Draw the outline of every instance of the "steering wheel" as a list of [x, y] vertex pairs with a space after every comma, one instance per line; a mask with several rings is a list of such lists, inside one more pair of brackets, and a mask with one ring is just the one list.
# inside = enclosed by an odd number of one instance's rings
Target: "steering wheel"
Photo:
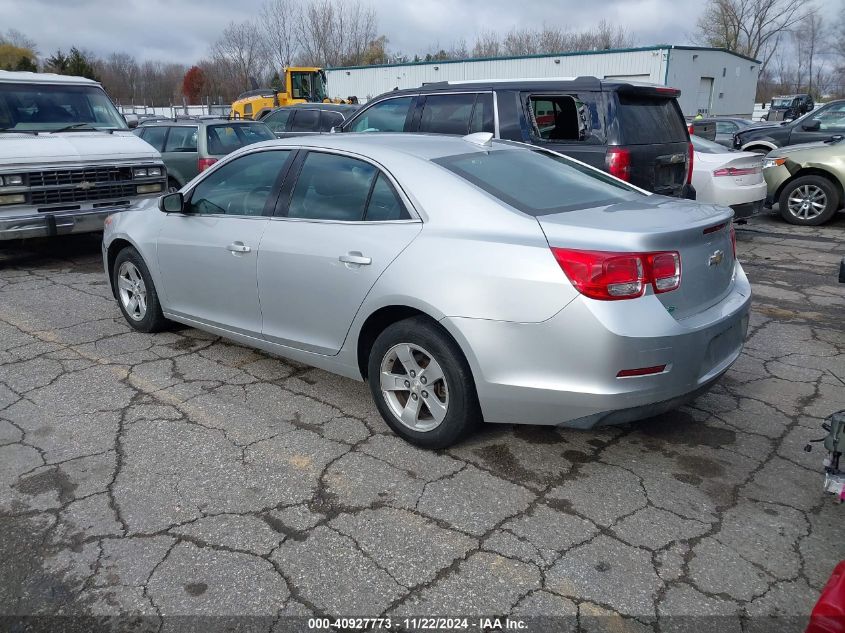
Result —
[[[272, 186], [261, 186], [250, 191], [245, 194], [243, 200], [243, 211], [244, 215], [260, 215], [272, 189]], [[253, 213], [254, 209], [258, 211], [258, 213]]]

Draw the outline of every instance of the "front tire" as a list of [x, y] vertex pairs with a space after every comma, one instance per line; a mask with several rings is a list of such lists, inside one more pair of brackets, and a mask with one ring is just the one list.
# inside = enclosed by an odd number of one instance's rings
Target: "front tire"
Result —
[[419, 316], [403, 320], [388, 326], [376, 339], [370, 352], [368, 367], [368, 380], [372, 395], [381, 415], [395, 433], [409, 442], [425, 448], [436, 449], [451, 446], [472, 430], [482, 420], [474, 383], [469, 366], [457, 344], [443, 329], [426, 317]]
[[112, 270], [112, 281], [115, 288], [120, 309], [129, 325], [137, 331], [148, 333], [158, 332], [167, 329], [170, 323], [163, 315], [157, 293], [148, 269], [139, 253], [132, 247], [126, 247], [117, 254]]
[[836, 188], [828, 179], [818, 176], [812, 175], [798, 178], [788, 184], [783, 190], [779, 198], [779, 210], [781, 215], [787, 222], [798, 225], [811, 226], [823, 224], [832, 218], [839, 206], [839, 196]]

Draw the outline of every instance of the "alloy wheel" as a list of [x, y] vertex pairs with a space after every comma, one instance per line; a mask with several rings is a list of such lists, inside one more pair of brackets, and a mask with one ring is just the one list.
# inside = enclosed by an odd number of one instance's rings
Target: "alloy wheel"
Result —
[[788, 198], [788, 208], [790, 213], [795, 217], [804, 220], [814, 219], [823, 213], [827, 205], [827, 196], [823, 189], [815, 185], [805, 184], [794, 189], [790, 194]]
[[120, 300], [125, 311], [134, 321], [142, 321], [147, 311], [147, 290], [142, 276], [138, 268], [131, 261], [123, 261], [118, 270], [117, 281]]
[[439, 426], [445, 418], [448, 411], [449, 401], [449, 390], [443, 370], [432, 354], [418, 345], [407, 343], [400, 343], [390, 348], [383, 357], [380, 367], [380, 382], [382, 394], [391, 412], [401, 424], [417, 432], [428, 432]]

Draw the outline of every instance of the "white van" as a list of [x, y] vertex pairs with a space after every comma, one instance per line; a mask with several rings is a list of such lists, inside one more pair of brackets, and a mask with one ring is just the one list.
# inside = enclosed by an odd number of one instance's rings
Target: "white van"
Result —
[[139, 199], [157, 196], [166, 190], [167, 174], [158, 151], [130, 132], [126, 123], [99, 83], [85, 78], [37, 73], [0, 71], [0, 240], [69, 234], [102, 230], [105, 217], [113, 212], [126, 209]]

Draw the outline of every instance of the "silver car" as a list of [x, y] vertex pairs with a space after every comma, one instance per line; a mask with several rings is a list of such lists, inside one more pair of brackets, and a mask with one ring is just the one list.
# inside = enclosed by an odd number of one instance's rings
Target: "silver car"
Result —
[[740, 355], [746, 333], [752, 289], [735, 255], [730, 209], [648, 194], [593, 168], [557, 154], [479, 134], [462, 137], [411, 135], [328, 135], [257, 143], [231, 154], [177, 192], [136, 210], [111, 215], [104, 235], [103, 260], [113, 291], [126, 320], [138, 331], [155, 332], [176, 321], [351, 378], [368, 381], [379, 412], [398, 435], [416, 444], [431, 448], [449, 446], [480, 422], [591, 426], [632, 421], [673, 409], [709, 388]]

